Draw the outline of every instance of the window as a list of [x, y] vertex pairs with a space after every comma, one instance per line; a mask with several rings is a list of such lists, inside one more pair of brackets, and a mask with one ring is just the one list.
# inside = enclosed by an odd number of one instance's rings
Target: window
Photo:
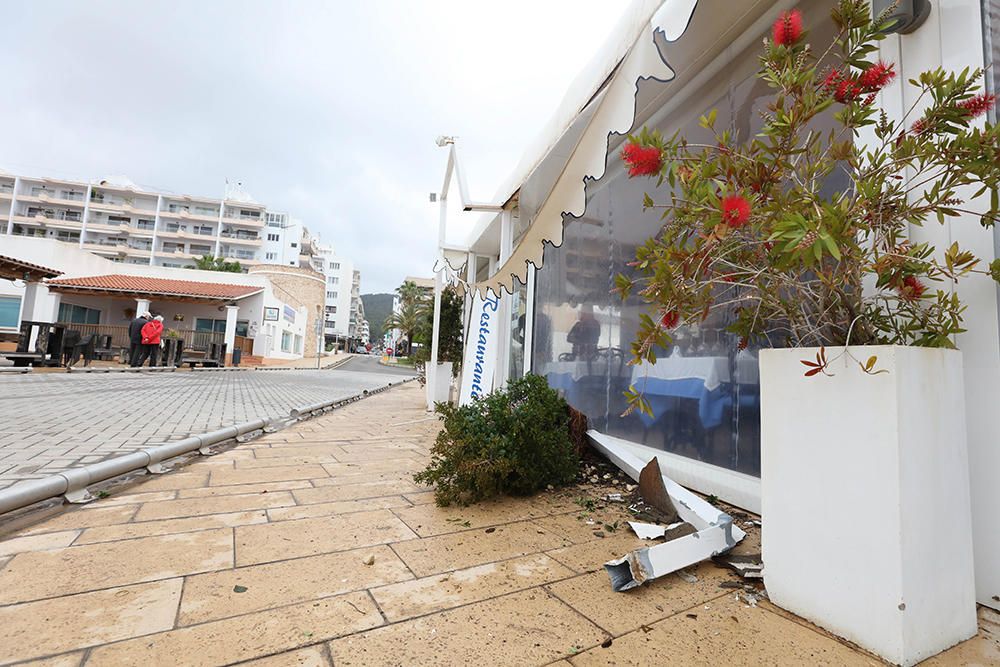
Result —
[[289, 247], [296, 248], [298, 247], [298, 244], [296, 242], [292, 242]]
[[332, 299], [337, 299], [338, 297], [338, 293], [333, 291], [327, 291], [327, 298]]
[[327, 279], [328, 284], [332, 284], [331, 285], [340, 283], [339, 282], [339, 278], [335, 276], [329, 276]]
[[291, 353], [292, 349], [292, 336], [291, 332], [283, 331], [281, 341], [281, 351], [288, 353]]
[[[137, 228], [141, 230], [153, 230], [155, 226], [155, 221], [146, 219], [139, 219], [137, 223]], [[177, 226], [178, 225], [174, 224], [175, 229], [171, 231], [177, 231]]]
[[281, 235], [277, 234], [268, 233], [267, 236], [267, 240], [270, 241], [275, 242], [280, 240], [280, 236]]
[[107, 224], [112, 225], [130, 225], [132, 220], [128, 217], [121, 216], [109, 215], [107, 220]]
[[21, 298], [17, 296], [0, 296], [0, 327], [18, 328]]
[[268, 260], [272, 260], [276, 259], [277, 255], [278, 254], [274, 253], [269, 252], [265, 254], [265, 258]]
[[340, 268], [340, 263], [338, 262], [331, 262], [329, 267], [333, 270], [339, 270]]
[[326, 310], [328, 313], [335, 314], [337, 313], [337, 307], [338, 306], [335, 305], [331, 306], [327, 306]]
[[[203, 332], [225, 333], [226, 323], [225, 319], [196, 318], [195, 323], [195, 332]], [[248, 334], [248, 320], [237, 320], [235, 335], [246, 337]]]
[[100, 324], [100, 310], [60, 302], [58, 316], [58, 321], [63, 323], [84, 324]]
[[303, 348], [303, 337], [299, 335], [295, 335], [295, 353], [302, 354]]

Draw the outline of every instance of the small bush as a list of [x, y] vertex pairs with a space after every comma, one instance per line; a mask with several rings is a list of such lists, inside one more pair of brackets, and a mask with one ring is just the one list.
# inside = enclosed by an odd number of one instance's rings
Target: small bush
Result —
[[507, 387], [459, 408], [439, 403], [435, 410], [443, 417], [444, 425], [436, 440], [428, 467], [413, 477], [417, 483], [436, 485], [435, 499], [442, 507], [456, 502], [464, 505], [501, 495], [529, 495], [549, 485], [561, 485], [571, 482], [578, 472], [579, 459], [570, 436], [570, 417], [568, 405], [540, 376], [530, 374], [509, 383]]

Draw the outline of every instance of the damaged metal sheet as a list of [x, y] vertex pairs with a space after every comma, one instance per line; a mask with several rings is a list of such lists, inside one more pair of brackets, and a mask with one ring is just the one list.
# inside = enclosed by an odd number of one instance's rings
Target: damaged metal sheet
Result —
[[663, 519], [669, 523], [673, 523], [679, 520], [677, 511], [663, 483], [663, 478], [658, 461], [654, 456], [640, 472], [638, 482], [640, 495], [646, 503], [664, 514]]
[[639, 538], [652, 540], [654, 539], [679, 537], [678, 530], [687, 524], [685, 522], [679, 521], [665, 526], [661, 525], [629, 521], [629, 525], [633, 531]]
[[[735, 525], [732, 517], [667, 477], [661, 474], [663, 487], [680, 520], [691, 524], [697, 532], [650, 547], [640, 548], [621, 558], [604, 563], [614, 591], [625, 591], [639, 586], [645, 582], [727, 552], [745, 537], [745, 532]], [[592, 438], [592, 443], [629, 476], [638, 481], [642, 470], [651, 462], [639, 458], [631, 451], [612, 442], [602, 442]]]

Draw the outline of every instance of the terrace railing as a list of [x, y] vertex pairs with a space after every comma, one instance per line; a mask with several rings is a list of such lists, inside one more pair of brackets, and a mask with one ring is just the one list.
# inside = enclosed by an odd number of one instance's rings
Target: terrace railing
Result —
[[[130, 344], [128, 334], [128, 325], [86, 324], [59, 322], [68, 330], [75, 330], [80, 332], [83, 337], [90, 334], [99, 335], [111, 335], [111, 347], [116, 348], [128, 348]], [[175, 330], [184, 343], [185, 350], [195, 350], [208, 351], [212, 343], [222, 344], [226, 338], [223, 332], [202, 332], [190, 330]], [[165, 329], [164, 333], [165, 337], [169, 329]]]

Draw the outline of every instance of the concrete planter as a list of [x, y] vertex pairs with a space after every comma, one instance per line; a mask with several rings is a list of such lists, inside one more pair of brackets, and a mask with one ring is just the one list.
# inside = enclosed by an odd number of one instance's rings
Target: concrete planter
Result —
[[[805, 378], [803, 360], [815, 360], [818, 348], [765, 350], [760, 353], [762, 454], [762, 550], [765, 584], [771, 601], [897, 664], [912, 665], [977, 633], [973, 566], [969, 482], [961, 353], [957, 351], [897, 346], [850, 347], [851, 354], [862, 361], [878, 356], [870, 375], [846, 355], [829, 364], [830, 377], [820, 374]], [[826, 349], [827, 358], [835, 359], [844, 348]]]

